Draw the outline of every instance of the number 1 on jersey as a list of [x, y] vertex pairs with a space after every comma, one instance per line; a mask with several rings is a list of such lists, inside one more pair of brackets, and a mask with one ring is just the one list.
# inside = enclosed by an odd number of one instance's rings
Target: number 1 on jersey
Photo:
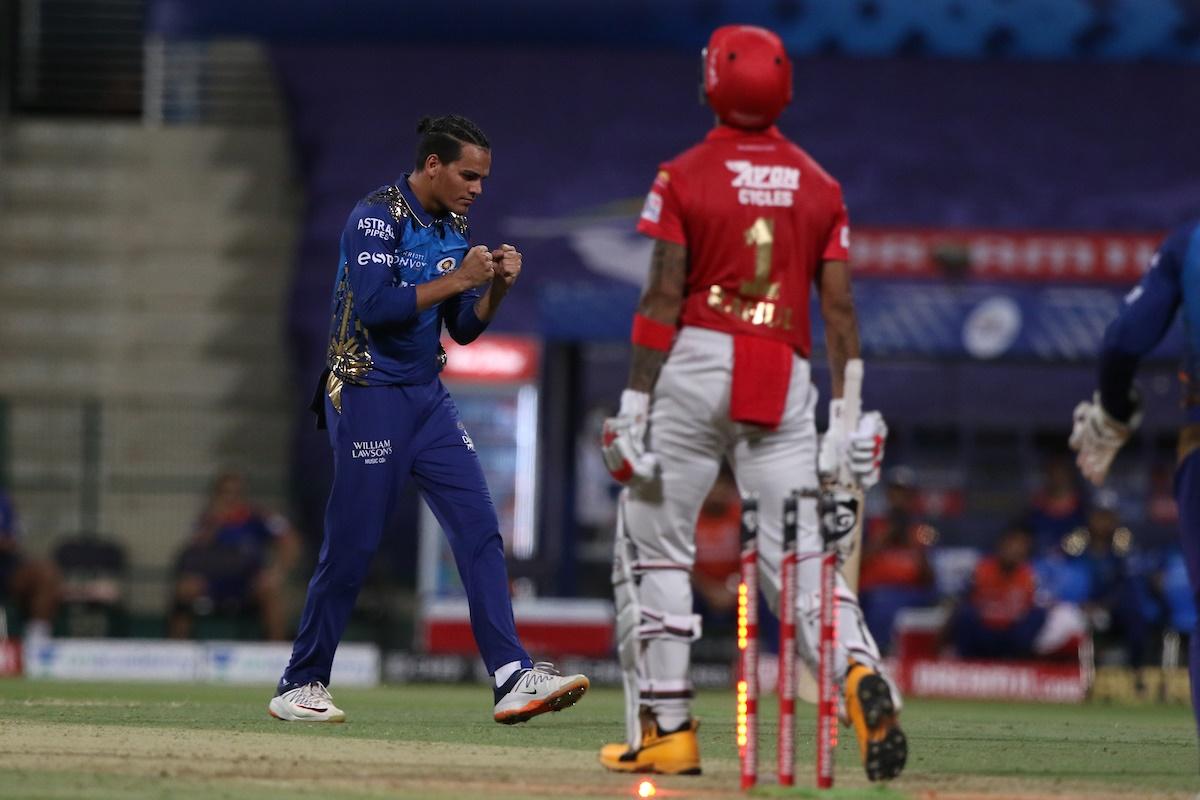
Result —
[[770, 278], [774, 239], [774, 220], [759, 216], [744, 233], [746, 244], [755, 248], [755, 261], [754, 278], [741, 284], [739, 291], [743, 296], [762, 297], [773, 300], [779, 297], [780, 283], [771, 283]]

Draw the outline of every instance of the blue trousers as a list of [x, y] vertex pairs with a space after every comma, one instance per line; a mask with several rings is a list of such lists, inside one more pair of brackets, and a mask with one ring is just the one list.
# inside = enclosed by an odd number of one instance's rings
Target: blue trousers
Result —
[[[1180, 539], [1190, 585], [1194, 599], [1200, 608], [1200, 450], [1192, 450], [1178, 466], [1175, 477], [1175, 495], [1179, 513]], [[1188, 665], [1193, 711], [1200, 731], [1200, 621], [1189, 637], [1189, 652]]]
[[473, 635], [489, 673], [514, 660], [527, 667], [533, 665], [516, 634], [503, 549], [496, 512], [474, 447], [461, 422], [455, 404], [439, 378], [427, 384], [368, 387], [344, 385], [339, 414], [326, 399], [326, 416], [334, 458], [334, 478], [325, 516], [323, 544], [307, 596], [292, 655], [282, 680], [290, 683], [329, 682], [334, 655], [401, 488], [410, 476], [447, 534], [469, 604]]
[[1033, 644], [1046, 618], [1046, 610], [1035, 606], [1023, 617], [1007, 628], [995, 629], [985, 626], [975, 608], [968, 603], [963, 603], [957, 610], [952, 630], [957, 650], [962, 658], [1009, 659], [1028, 658], [1033, 655]]

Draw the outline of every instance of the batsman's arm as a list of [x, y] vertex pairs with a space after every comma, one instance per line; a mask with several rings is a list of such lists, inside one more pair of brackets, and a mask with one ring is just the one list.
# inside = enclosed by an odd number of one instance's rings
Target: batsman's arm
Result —
[[[677, 325], [682, 307], [686, 282], [687, 262], [686, 246], [656, 238], [653, 248], [649, 273], [638, 306], [637, 313], [651, 321], [673, 328]], [[632, 353], [628, 386], [631, 390], [648, 393], [652, 393], [668, 351], [645, 346], [635, 343], [632, 347]]]
[[[1127, 422], [1136, 410], [1136, 400], [1132, 392], [1133, 378], [1141, 359], [1157, 345], [1169, 329], [1181, 300], [1181, 285], [1180, 244], [1173, 236], [1163, 246], [1140, 283], [1126, 296], [1120, 315], [1107, 327], [1100, 351], [1098, 377], [1101, 406], [1118, 421]], [[1200, 258], [1200, 252], [1187, 252], [1185, 257]]]
[[827, 354], [831, 376], [831, 398], [842, 398], [846, 361], [860, 357], [860, 344], [848, 262], [838, 260], [826, 260], [821, 263], [817, 275], [817, 285], [820, 298], [820, 310], [824, 323]]

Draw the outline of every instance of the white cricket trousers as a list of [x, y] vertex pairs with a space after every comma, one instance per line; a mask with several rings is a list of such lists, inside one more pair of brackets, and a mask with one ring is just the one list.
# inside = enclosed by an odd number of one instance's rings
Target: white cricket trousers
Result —
[[[687, 326], [680, 331], [654, 390], [649, 417], [648, 450], [658, 456], [661, 466], [661, 480], [631, 486], [623, 496], [625, 525], [635, 547], [640, 606], [670, 614], [691, 614], [692, 597], [689, 573], [695, 558], [694, 530], [701, 505], [717, 476], [723, 457], [729, 460], [741, 494], [756, 493], [759, 501], [760, 586], [771, 609], [777, 613], [784, 499], [794, 490], [817, 487], [817, 437], [814, 414], [817, 396], [808, 361], [795, 355], [782, 424], [775, 431], [729, 420], [734, 338], [727, 333]], [[800, 656], [815, 669], [818, 639], [819, 557], [822, 546], [814, 500], [801, 499], [797, 548], [799, 552], [797, 618]], [[848, 656], [879, 670], [879, 650], [866, 628], [856, 598], [838, 574], [839, 617], [835, 675], [844, 676]], [[643, 668], [651, 686], [675, 687], [687, 683], [690, 643], [654, 638], [646, 643]]]

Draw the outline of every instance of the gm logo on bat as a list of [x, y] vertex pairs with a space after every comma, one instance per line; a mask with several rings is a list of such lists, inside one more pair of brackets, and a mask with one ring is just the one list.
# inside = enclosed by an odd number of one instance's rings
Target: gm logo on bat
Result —
[[826, 539], [831, 540], [838, 539], [852, 532], [857, 524], [860, 508], [860, 500], [855, 492], [836, 489], [832, 489], [822, 493], [820, 507], [822, 531]]

